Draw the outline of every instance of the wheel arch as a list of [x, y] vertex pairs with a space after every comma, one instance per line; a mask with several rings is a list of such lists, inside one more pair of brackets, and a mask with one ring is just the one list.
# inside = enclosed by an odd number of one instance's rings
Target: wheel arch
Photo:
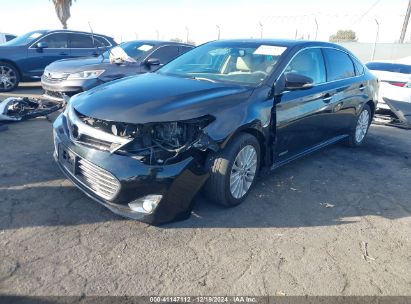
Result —
[[4, 59], [0, 58], [0, 63], [6, 63], [11, 65], [16, 69], [18, 73], [19, 81], [21, 81], [23, 76], [22, 72], [18, 65], [13, 61], [8, 59]]
[[256, 122], [258, 123], [248, 124], [250, 125], [245, 125], [239, 128], [225, 139], [220, 146], [221, 149], [224, 149], [228, 143], [232, 141], [235, 138], [241, 133], [245, 133], [249, 134], [253, 136], [258, 140], [260, 147], [260, 154], [261, 152], [260, 159], [260, 166], [267, 164], [266, 158], [268, 154], [267, 151], [267, 140], [266, 135], [265, 135], [260, 123]]
[[367, 105], [370, 107], [371, 111], [371, 117], [373, 117], [376, 110], [376, 105], [374, 101], [373, 100], [369, 100], [366, 104]]

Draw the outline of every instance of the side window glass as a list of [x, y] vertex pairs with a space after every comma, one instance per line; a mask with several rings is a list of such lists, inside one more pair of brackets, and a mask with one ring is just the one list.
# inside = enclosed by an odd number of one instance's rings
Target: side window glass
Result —
[[[91, 37], [91, 35], [83, 34], [69, 34], [70, 38], [70, 44], [71, 48], [94, 48], [93, 41]], [[95, 42], [97, 46], [98, 43], [99, 42]]]
[[355, 76], [354, 64], [349, 55], [344, 52], [338, 50], [325, 48], [323, 50], [326, 61], [327, 69], [327, 75], [328, 81], [333, 81], [351, 77]]
[[9, 41], [15, 38], [16, 38], [16, 36], [10, 35], [5, 35], [6, 39], [6, 41]]
[[155, 58], [159, 59], [161, 64], [166, 64], [177, 57], [179, 55], [179, 51], [177, 46], [163, 46], [165, 47], [161, 47], [153, 52], [149, 57], [150, 58]]
[[296, 73], [312, 78], [315, 84], [320, 84], [326, 82], [326, 71], [323, 56], [321, 50], [318, 48], [314, 48], [310, 49], [304, 50], [297, 54], [289, 64], [285, 71], [286, 73], [291, 72]]
[[180, 54], [183, 54], [193, 49], [194, 48], [184, 46], [180, 46]]
[[96, 44], [98, 47], [103, 47], [105, 46], [110, 47], [111, 45], [106, 39], [102, 37], [94, 36], [94, 39], [97, 41]]
[[68, 39], [67, 34], [63, 33], [54, 33], [56, 34], [51, 34], [45, 37], [38, 42], [43, 42], [47, 43], [49, 49], [50, 48], [68, 48]]
[[364, 68], [363, 64], [358, 61], [357, 59], [353, 58], [351, 59], [353, 60], [356, 70], [356, 75], [360, 75], [364, 74]]

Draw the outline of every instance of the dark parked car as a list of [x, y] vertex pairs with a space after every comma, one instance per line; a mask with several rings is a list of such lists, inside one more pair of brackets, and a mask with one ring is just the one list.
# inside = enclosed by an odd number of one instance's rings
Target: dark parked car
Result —
[[108, 83], [73, 97], [66, 109], [54, 123], [55, 160], [69, 179], [89, 196], [118, 214], [153, 224], [157, 224], [183, 218], [189, 215], [193, 197], [203, 187], [208, 197], [224, 206], [235, 206], [243, 201], [255, 182], [257, 173], [263, 165], [273, 169], [316, 150], [342, 140], [351, 146], [358, 146], [363, 143], [376, 107], [378, 87], [378, 81], [359, 60], [341, 46], [323, 42], [268, 40], [230, 40], [207, 43], [188, 52], [157, 71]]
[[62, 30], [51, 31], [41, 30], [27, 33], [5, 43], [0, 46], [0, 92], [10, 91], [17, 87], [20, 81], [38, 81], [43, 73], [45, 67], [52, 62], [61, 59], [66, 58], [90, 56], [99, 56], [105, 49], [116, 45], [115, 41], [111, 38], [103, 35], [82, 32]]
[[118, 58], [113, 54], [115, 50], [109, 50], [98, 57], [59, 60], [47, 66], [42, 77], [42, 85], [46, 98], [59, 100], [63, 99], [63, 95], [71, 96], [90, 89], [103, 83], [133, 75], [155, 71], [161, 66], [169, 62], [185, 52], [194, 48], [194, 46], [180, 43], [159, 41], [143, 41], [132, 41], [123, 43], [118, 46], [125, 52], [125, 58]]

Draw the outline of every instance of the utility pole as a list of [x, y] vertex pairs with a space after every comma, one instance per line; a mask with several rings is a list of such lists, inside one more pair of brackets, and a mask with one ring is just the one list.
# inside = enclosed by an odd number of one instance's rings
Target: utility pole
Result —
[[408, 6], [404, 21], [403, 26], [401, 32], [399, 43], [403, 43], [404, 41], [405, 36], [408, 25], [409, 19], [410, 19], [411, 7], [411, 0], [409, 0]]
[[376, 35], [374, 43], [372, 56], [371, 60], [374, 60], [375, 56], [376, 49], [376, 45], [378, 40], [379, 34], [379, 23], [377, 19], [375, 19], [376, 25], [377, 23], [377, 28]]
[[216, 25], [216, 26], [218, 30], [218, 38], [216, 39], [220, 40], [220, 36], [221, 30], [219, 25]]
[[318, 28], [318, 23], [316, 17], [314, 20], [316, 25], [315, 38], [315, 40], [317, 40], [318, 30], [319, 26]]

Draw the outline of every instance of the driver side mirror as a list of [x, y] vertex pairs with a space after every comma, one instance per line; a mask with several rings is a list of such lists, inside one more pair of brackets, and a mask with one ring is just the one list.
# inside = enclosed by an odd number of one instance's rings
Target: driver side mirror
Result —
[[37, 50], [38, 49], [41, 49], [48, 48], [48, 44], [45, 42], [38, 42], [36, 45]]
[[145, 63], [146, 65], [151, 66], [156, 66], [160, 65], [160, 60], [156, 58], [150, 58], [146, 60]]
[[297, 73], [291, 72], [284, 74], [285, 80], [284, 78], [285, 82], [284, 89], [290, 91], [294, 90], [307, 89], [311, 88], [314, 86], [314, 82], [312, 78], [311, 78]]

